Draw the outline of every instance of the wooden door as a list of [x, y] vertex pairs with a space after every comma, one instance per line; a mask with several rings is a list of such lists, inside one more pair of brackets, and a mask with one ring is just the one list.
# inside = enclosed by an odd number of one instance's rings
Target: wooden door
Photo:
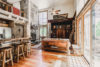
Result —
[[57, 38], [65, 38], [65, 30], [63, 29], [57, 29], [57, 33], [56, 31], [57, 35]]

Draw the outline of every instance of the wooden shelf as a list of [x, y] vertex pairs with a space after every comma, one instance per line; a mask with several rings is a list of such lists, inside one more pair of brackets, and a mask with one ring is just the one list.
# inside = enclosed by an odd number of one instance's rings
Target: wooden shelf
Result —
[[22, 22], [27, 22], [29, 20], [25, 18], [24, 12], [21, 11], [22, 16], [18, 15], [15, 15], [13, 12], [13, 5], [8, 3], [1, 0], [0, 1], [0, 3], [6, 6], [0, 8], [0, 19], [5, 19], [15, 21], [15, 22], [18, 21], [21, 23]]
[[15, 21], [24, 22], [28, 22], [28, 19], [25, 18], [14, 14], [10, 12], [6, 11], [2, 9], [0, 9], [0, 18], [3, 19], [11, 20], [17, 22]]
[[30, 38], [28, 37], [24, 37], [22, 38], [18, 38], [6, 39], [0, 39], [0, 44], [2, 42], [9, 41], [13, 41], [24, 40], [30, 40]]
[[8, 27], [8, 24], [6, 24], [0, 23], [0, 27]]
[[1, 1], [3, 0], [0, 0], [1, 3], [6, 4], [8, 3]]

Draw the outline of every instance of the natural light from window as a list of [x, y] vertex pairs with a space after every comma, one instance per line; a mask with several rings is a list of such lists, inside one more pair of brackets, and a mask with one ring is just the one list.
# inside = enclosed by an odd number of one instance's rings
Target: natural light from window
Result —
[[47, 20], [48, 22], [47, 15], [47, 11], [43, 11], [45, 12], [40, 12], [39, 15], [39, 19], [40, 31], [40, 37], [46, 37], [47, 35]]

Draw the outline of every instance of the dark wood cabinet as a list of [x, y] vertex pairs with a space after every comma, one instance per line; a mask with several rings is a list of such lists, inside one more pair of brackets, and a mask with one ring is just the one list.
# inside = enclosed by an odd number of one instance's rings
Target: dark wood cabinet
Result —
[[74, 19], [69, 19], [65, 20], [49, 20], [50, 23], [51, 21], [51, 38], [69, 38], [70, 34], [72, 30], [72, 20]]

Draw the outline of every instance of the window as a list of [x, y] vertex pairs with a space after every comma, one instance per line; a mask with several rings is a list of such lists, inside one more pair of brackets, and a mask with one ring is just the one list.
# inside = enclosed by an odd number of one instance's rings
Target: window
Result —
[[47, 27], [40, 27], [40, 36], [43, 37], [47, 36]]
[[46, 25], [47, 23], [47, 11], [43, 12], [40, 12], [39, 15], [39, 24], [42, 25]]
[[46, 37], [47, 35], [47, 21], [48, 23], [47, 15], [47, 11], [43, 11], [45, 12], [40, 12], [39, 15], [39, 19], [40, 31], [40, 37]]

